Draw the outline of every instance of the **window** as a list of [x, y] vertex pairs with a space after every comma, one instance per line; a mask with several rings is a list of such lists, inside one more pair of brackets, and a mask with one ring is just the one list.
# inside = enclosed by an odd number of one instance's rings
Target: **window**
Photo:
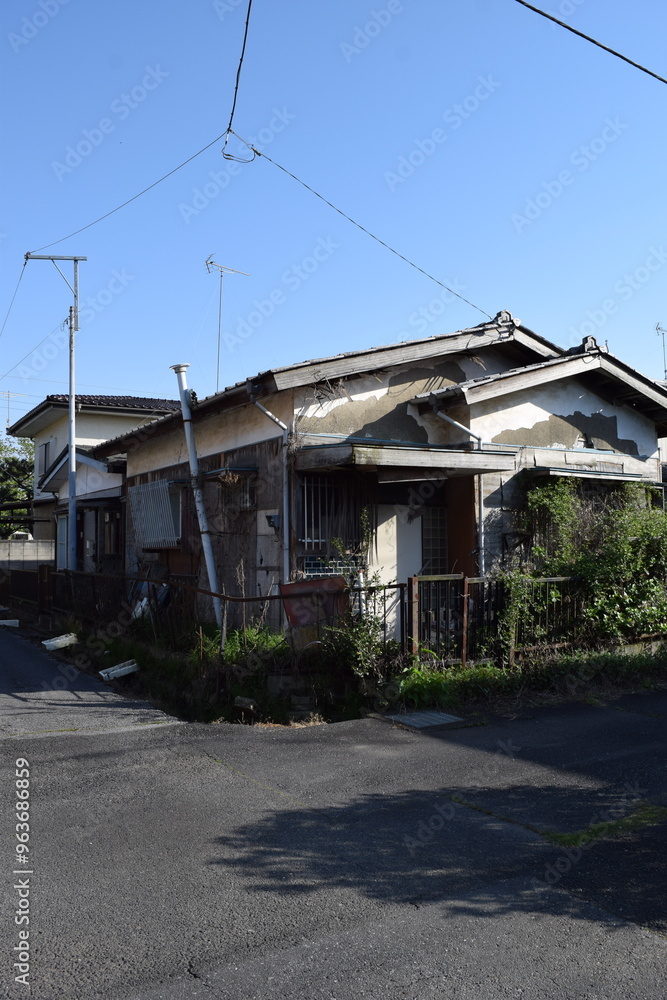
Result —
[[116, 555], [120, 553], [121, 533], [121, 516], [119, 512], [104, 512], [103, 539], [103, 547], [104, 555]]
[[442, 507], [424, 507], [421, 512], [422, 520], [422, 573], [429, 575], [439, 575], [448, 573], [447, 562], [446, 509]]
[[136, 543], [140, 548], [177, 548], [181, 535], [181, 488], [164, 480], [157, 481], [129, 487], [128, 495]]
[[50, 441], [47, 442], [39, 446], [38, 451], [37, 474], [39, 478], [46, 472], [49, 467], [50, 461]]
[[305, 552], [320, 552], [325, 551], [332, 536], [336, 534], [333, 528], [334, 513], [339, 492], [338, 484], [330, 477], [311, 475], [303, 477], [301, 485], [302, 519], [299, 540], [302, 544]]

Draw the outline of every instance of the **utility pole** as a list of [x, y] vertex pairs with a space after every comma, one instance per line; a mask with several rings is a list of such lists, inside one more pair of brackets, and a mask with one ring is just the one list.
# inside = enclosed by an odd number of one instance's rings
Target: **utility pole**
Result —
[[[69, 462], [68, 491], [68, 551], [67, 568], [72, 571], [77, 569], [76, 542], [76, 438], [75, 415], [75, 334], [79, 327], [78, 321], [79, 313], [79, 293], [78, 266], [80, 261], [87, 261], [87, 257], [71, 256], [37, 255], [26, 252], [25, 259], [50, 260], [54, 265], [74, 295], [74, 304], [69, 311], [69, 429], [68, 440]], [[71, 285], [57, 264], [58, 261], [73, 261], [73, 285]]]
[[216, 373], [216, 394], [219, 390], [220, 351], [221, 341], [222, 311], [223, 295], [223, 277], [225, 273], [233, 273], [248, 276], [248, 273], [239, 271], [216, 263], [212, 260], [212, 254], [205, 262], [208, 273], [211, 273], [211, 268], [216, 268], [219, 273], [219, 299], [218, 322], [217, 352]]

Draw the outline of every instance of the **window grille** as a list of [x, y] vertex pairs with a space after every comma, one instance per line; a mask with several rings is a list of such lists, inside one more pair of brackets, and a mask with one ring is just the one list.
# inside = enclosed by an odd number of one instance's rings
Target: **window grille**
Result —
[[428, 575], [446, 574], [448, 572], [446, 518], [446, 509], [442, 507], [424, 507], [422, 511], [422, 571]]
[[170, 548], [177, 547], [181, 537], [181, 491], [179, 487], [171, 486], [166, 479], [134, 486], [129, 488], [128, 495], [137, 546], [144, 548]]
[[302, 515], [301, 522], [301, 535], [299, 539], [306, 552], [319, 552], [325, 550], [334, 533], [333, 524], [339, 491], [338, 484], [327, 476], [304, 476], [301, 485]]

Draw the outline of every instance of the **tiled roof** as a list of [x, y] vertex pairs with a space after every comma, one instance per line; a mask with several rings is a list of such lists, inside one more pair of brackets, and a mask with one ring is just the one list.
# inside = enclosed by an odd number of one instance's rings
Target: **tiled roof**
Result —
[[[180, 403], [174, 400], [129, 396], [113, 396], [76, 394], [76, 404], [124, 409], [133, 409], [171, 411], [180, 410]], [[46, 396], [45, 401], [55, 403], [68, 403], [70, 397], [66, 394], [51, 394]]]

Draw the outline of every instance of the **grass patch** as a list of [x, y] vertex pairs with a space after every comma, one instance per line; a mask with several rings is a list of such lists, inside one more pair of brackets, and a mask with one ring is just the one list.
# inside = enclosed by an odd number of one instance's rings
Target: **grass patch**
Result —
[[597, 705], [628, 690], [647, 689], [663, 686], [667, 683], [667, 650], [663, 649], [655, 654], [647, 653], [624, 655], [609, 652], [570, 654], [555, 657], [521, 661], [509, 669], [490, 665], [439, 667], [411, 666], [396, 679], [399, 689], [399, 699], [407, 707], [416, 709], [431, 707], [462, 711], [483, 707], [487, 710], [505, 710], [520, 703], [532, 705], [575, 700]]
[[667, 820], [667, 807], [656, 806], [646, 802], [640, 802], [630, 815], [616, 820], [592, 824], [583, 830], [571, 833], [556, 833], [548, 832], [543, 835], [552, 843], [561, 846], [580, 846], [608, 838], [614, 838], [637, 829], [654, 825]]

